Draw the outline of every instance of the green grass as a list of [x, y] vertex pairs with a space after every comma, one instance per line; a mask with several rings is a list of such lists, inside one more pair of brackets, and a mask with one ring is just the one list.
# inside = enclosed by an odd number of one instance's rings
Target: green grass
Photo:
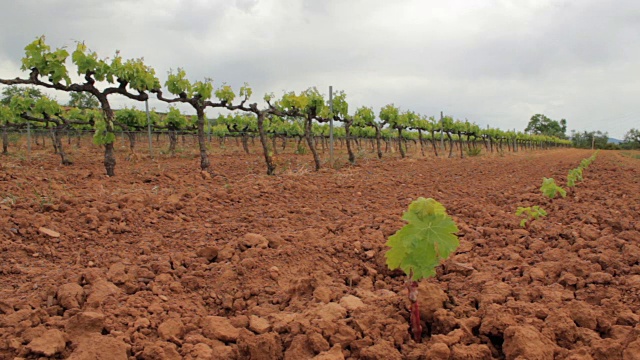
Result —
[[635, 159], [640, 159], [640, 153], [627, 151], [622, 151], [621, 154], [628, 157]]

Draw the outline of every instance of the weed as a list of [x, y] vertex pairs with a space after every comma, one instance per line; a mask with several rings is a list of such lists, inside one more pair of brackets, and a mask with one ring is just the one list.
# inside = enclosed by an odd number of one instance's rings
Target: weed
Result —
[[481, 154], [482, 150], [480, 147], [475, 148], [467, 149], [466, 152], [467, 156], [472, 157], [478, 156]]

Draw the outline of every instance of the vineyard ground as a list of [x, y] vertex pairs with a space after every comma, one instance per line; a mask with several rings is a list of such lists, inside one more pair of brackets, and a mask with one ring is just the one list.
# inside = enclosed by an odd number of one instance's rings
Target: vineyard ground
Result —
[[[640, 160], [615, 152], [601, 151], [577, 188], [564, 199], [546, 200], [538, 190], [543, 177], [553, 177], [563, 186], [567, 172], [593, 152], [575, 149], [542, 151], [458, 159], [423, 158], [414, 153], [403, 161], [388, 153], [381, 161], [362, 157], [358, 166], [343, 166], [338, 170], [309, 171], [311, 156], [280, 155], [280, 176], [266, 177], [261, 157], [234, 151], [212, 155], [213, 178], [199, 173], [195, 152], [189, 150], [176, 156], [125, 162], [125, 150], [119, 149], [116, 177], [105, 178], [100, 149], [85, 146], [69, 151], [76, 165], [64, 168], [50, 151], [36, 149], [29, 160], [22, 154], [0, 156], [0, 354], [0, 358], [221, 359], [639, 359], [640, 353]], [[425, 328], [422, 344], [410, 340], [404, 275], [385, 268], [385, 239], [404, 225], [400, 217], [410, 202], [420, 196], [432, 197], [441, 202], [459, 225], [460, 248], [439, 268], [437, 277], [421, 283], [420, 299]], [[550, 215], [534, 222], [529, 232], [519, 227], [515, 213], [517, 206], [541, 205]]]

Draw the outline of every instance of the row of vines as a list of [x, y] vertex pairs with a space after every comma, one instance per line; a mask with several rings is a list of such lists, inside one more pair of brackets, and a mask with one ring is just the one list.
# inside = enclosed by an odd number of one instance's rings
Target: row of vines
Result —
[[[50, 129], [55, 147], [65, 165], [71, 164], [64, 151], [61, 139], [63, 134], [72, 130], [93, 130], [95, 143], [104, 146], [104, 165], [108, 176], [115, 176], [116, 159], [114, 155], [114, 144], [118, 130], [129, 134], [131, 152], [135, 151], [135, 132], [149, 128], [167, 133], [173, 147], [178, 133], [193, 133], [197, 135], [200, 158], [200, 169], [210, 171], [206, 137], [213, 135], [218, 137], [239, 136], [245, 145], [248, 138], [257, 136], [260, 141], [268, 174], [273, 175], [276, 169], [273, 157], [277, 151], [276, 139], [298, 138], [300, 142], [305, 141], [313, 157], [316, 171], [322, 167], [316, 141], [328, 139], [330, 120], [344, 124], [334, 129], [334, 135], [345, 143], [350, 163], [355, 163], [354, 143], [368, 138], [374, 143], [378, 158], [383, 156], [382, 142], [395, 145], [403, 158], [406, 154], [407, 142], [412, 142], [419, 146], [421, 152], [431, 151], [437, 156], [448, 148], [448, 157], [477, 153], [483, 146], [488, 152], [509, 150], [545, 148], [570, 145], [569, 141], [557, 138], [489, 128], [483, 129], [471, 122], [456, 120], [448, 116], [437, 119], [399, 108], [392, 103], [382, 107], [377, 115], [371, 107], [362, 106], [350, 113], [345, 92], [340, 92], [329, 102], [315, 87], [299, 92], [287, 92], [278, 98], [273, 94], [266, 94], [263, 99], [267, 106], [259, 107], [257, 102], [251, 102], [252, 90], [246, 83], [237, 93], [229, 86], [224, 84], [215, 90], [211, 79], [193, 82], [187, 79], [184, 69], [169, 72], [164, 86], [170, 95], [166, 95], [154, 70], [139, 59], [124, 60], [118, 53], [111, 59], [99, 59], [97, 53], [89, 51], [84, 43], [78, 43], [72, 54], [63, 48], [51, 49], [42, 36], [26, 46], [21, 70], [29, 71], [28, 78], [0, 79], [0, 83], [7, 85], [31, 85], [68, 92], [89, 94], [98, 100], [100, 109], [84, 109], [64, 107], [46, 96], [38, 99], [21, 96], [13, 97], [8, 105], [0, 105], [0, 124], [3, 130], [5, 152], [7, 131], [20, 129], [32, 124]], [[147, 101], [151, 95], [170, 105], [167, 113], [144, 112], [130, 108], [114, 111], [110, 102], [112, 95], [120, 95], [136, 101]], [[66, 65], [69, 55], [83, 81], [73, 83]], [[197, 114], [193, 117], [182, 114], [173, 104], [189, 104]], [[229, 113], [212, 120], [205, 118], [206, 109], [225, 110]]]

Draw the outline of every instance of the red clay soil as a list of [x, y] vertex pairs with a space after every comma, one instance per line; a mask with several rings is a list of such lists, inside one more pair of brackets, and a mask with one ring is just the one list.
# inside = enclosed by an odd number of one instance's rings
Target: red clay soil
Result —
[[[120, 152], [115, 178], [105, 178], [99, 148], [69, 150], [76, 165], [63, 168], [55, 155], [42, 151], [29, 161], [14, 155], [0, 157], [0, 358], [139, 359], [560, 359], [640, 359], [640, 160], [604, 150], [584, 173], [584, 180], [565, 198], [546, 200], [538, 189], [544, 177], [553, 177], [563, 186], [567, 172], [593, 153], [585, 150], [554, 150], [460, 159], [415, 158], [400, 160], [393, 153], [382, 160], [360, 159], [358, 166], [345, 166], [338, 170], [307, 171], [310, 156], [279, 155], [279, 176], [267, 177], [259, 155], [217, 154], [210, 157], [216, 176], [209, 177], [198, 172], [195, 152], [127, 163]], [[386, 238], [405, 225], [400, 217], [411, 201], [421, 196], [432, 197], [444, 204], [459, 226], [460, 248], [438, 270], [438, 277], [420, 282], [420, 300], [425, 332], [421, 344], [410, 339], [404, 274], [387, 270], [384, 255]], [[550, 215], [534, 221], [529, 232], [519, 227], [516, 207], [541, 205]]]

